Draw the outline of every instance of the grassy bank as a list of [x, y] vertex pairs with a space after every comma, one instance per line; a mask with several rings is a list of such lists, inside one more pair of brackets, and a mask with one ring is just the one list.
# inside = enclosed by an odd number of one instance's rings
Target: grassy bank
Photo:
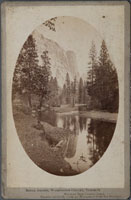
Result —
[[[78, 173], [72, 169], [68, 163], [64, 160], [64, 154], [66, 143], [66, 139], [70, 131], [68, 130], [64, 130], [60, 128], [54, 127], [51, 125], [47, 123], [43, 122], [42, 126], [44, 126], [45, 131], [45, 135], [42, 128], [39, 130], [35, 128], [36, 123], [36, 119], [32, 117], [30, 111], [23, 112], [26, 111], [23, 109], [21, 110], [17, 108], [13, 108], [13, 113], [16, 127], [18, 135], [23, 146], [25, 150], [28, 155], [34, 162], [37, 165], [48, 172], [58, 175], [74, 175]], [[63, 141], [63, 145], [58, 148], [55, 148], [55, 146], [59, 141]]]

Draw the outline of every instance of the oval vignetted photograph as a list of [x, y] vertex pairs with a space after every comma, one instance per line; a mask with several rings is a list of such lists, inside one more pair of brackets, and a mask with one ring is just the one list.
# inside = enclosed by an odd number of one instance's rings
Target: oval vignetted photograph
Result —
[[112, 57], [106, 41], [96, 29], [85, 21], [79, 18], [63, 16], [57, 16], [44, 22], [39, 26], [30, 34], [21, 48], [16, 64], [13, 76], [12, 89], [12, 100], [13, 116], [17, 133], [20, 141], [25, 151], [30, 158], [38, 167], [47, 172], [59, 176], [74, 176], [82, 173], [94, 166], [102, 157], [110, 144], [112, 140], [116, 125], [119, 106], [119, 90], [117, 70]]

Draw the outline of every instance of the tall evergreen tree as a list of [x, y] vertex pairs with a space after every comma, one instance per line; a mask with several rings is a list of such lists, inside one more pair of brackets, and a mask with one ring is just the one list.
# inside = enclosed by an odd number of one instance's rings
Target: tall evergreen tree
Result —
[[27, 40], [24, 44], [17, 61], [16, 66], [16, 67], [13, 80], [13, 87], [17, 86], [16, 90], [17, 89], [22, 92], [24, 90], [25, 90], [28, 96], [28, 100], [30, 108], [32, 106], [31, 97], [31, 96], [33, 93], [33, 81], [35, 74], [34, 72], [35, 70], [38, 66], [38, 57], [35, 42], [35, 40], [32, 35], [30, 35]]
[[[117, 111], [118, 109], [118, 82], [117, 73], [115, 68], [111, 60], [110, 59], [107, 47], [105, 41], [103, 40], [102, 42], [99, 59], [98, 62], [98, 69], [96, 75], [96, 80], [98, 84], [96, 85], [97, 91], [97, 96], [98, 98], [101, 103], [101, 109], [106, 109], [110, 111]], [[99, 88], [98, 86], [99, 84]]]
[[48, 51], [43, 51], [43, 54], [41, 56], [42, 61], [42, 65], [35, 68], [34, 73], [35, 73], [33, 77], [32, 85], [34, 93], [38, 96], [39, 96], [39, 106], [41, 107], [44, 100], [48, 100], [49, 98], [49, 92], [50, 94], [49, 87], [49, 82], [51, 74], [50, 67], [51, 69], [50, 59], [48, 55]]
[[94, 98], [94, 97], [95, 93], [94, 94], [95, 87], [94, 89], [95, 85], [95, 76], [96, 76], [95, 72], [97, 68], [97, 59], [96, 54], [97, 56], [96, 49], [94, 42], [92, 41], [91, 49], [90, 50], [89, 55], [90, 63], [89, 61], [88, 66], [87, 81], [87, 88], [88, 92], [92, 99], [91, 103], [93, 108]]
[[83, 80], [84, 79], [80, 78], [79, 83], [79, 103], [81, 104], [85, 102], [83, 102], [84, 100], [83, 101], [84, 89]]
[[69, 104], [70, 104], [71, 100], [71, 96], [70, 83], [70, 78], [68, 72], [66, 75], [66, 103]]
[[84, 81], [83, 86], [83, 103], [89, 105], [90, 100], [90, 96], [88, 94], [87, 87], [87, 83], [88, 82]]
[[97, 64], [95, 68], [94, 75], [95, 73], [95, 78], [94, 78], [92, 86], [88, 84], [88, 90], [89, 94], [92, 98], [93, 106], [93, 108], [97, 108], [103, 110], [107, 110], [113, 112], [119, 111], [118, 110], [118, 82], [117, 73], [115, 68], [111, 60], [110, 59], [107, 47], [105, 42], [103, 39], [101, 46], [100, 53]]
[[77, 80], [75, 75], [74, 80], [71, 85], [71, 89], [72, 101], [72, 106], [74, 107], [76, 102], [77, 94]]
[[49, 102], [50, 106], [57, 106], [59, 102], [59, 97], [58, 99], [59, 95], [59, 90], [58, 83], [56, 77], [55, 78], [51, 77], [49, 84], [49, 89], [50, 87], [49, 91], [50, 89]]

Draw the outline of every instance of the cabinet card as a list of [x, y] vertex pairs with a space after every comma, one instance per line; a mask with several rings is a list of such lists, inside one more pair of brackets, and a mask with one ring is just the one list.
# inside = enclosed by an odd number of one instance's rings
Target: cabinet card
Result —
[[1, 6], [2, 26], [2, 196], [6, 198], [29, 199], [127, 199], [130, 194], [130, 185], [129, 178], [130, 171], [129, 162], [129, 91], [130, 69], [130, 6], [127, 1], [48, 1], [26, 1], [12, 2], [3, 2]]

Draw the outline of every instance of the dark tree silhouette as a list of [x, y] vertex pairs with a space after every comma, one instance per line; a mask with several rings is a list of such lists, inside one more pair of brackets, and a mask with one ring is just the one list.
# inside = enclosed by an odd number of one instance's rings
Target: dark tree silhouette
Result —
[[59, 102], [59, 90], [58, 83], [56, 77], [55, 78], [51, 77], [49, 84], [50, 95], [49, 96], [49, 102], [50, 106], [58, 106]]
[[95, 70], [97, 69], [97, 65], [96, 52], [96, 48], [94, 42], [92, 42], [92, 44], [89, 54], [90, 63], [89, 61], [88, 66], [88, 70], [89, 68], [87, 75], [88, 75], [87, 80], [87, 88], [88, 92], [91, 97], [91, 103], [90, 107], [93, 108], [94, 106], [95, 101], [94, 98], [95, 92], [94, 94], [95, 81], [95, 77], [96, 79], [95, 74]]
[[39, 104], [40, 108], [41, 108], [43, 104], [43, 100], [44, 101], [49, 99], [50, 90], [49, 89], [49, 82], [51, 73], [50, 69], [51, 65], [50, 63], [50, 59], [48, 55], [48, 51], [43, 51], [43, 54], [41, 55], [42, 63], [43, 63], [42, 65], [37, 67], [34, 71], [35, 75], [33, 77], [32, 85], [34, 93], [35, 94], [39, 97]]
[[83, 80], [84, 79], [80, 78], [79, 83], [79, 102], [80, 104], [84, 103], [84, 98], [83, 100], [84, 94], [84, 89]]
[[71, 93], [70, 82], [70, 78], [68, 72], [66, 75], [66, 103], [69, 104], [70, 104], [71, 100]]
[[71, 89], [72, 103], [73, 108], [74, 107], [76, 102], [77, 96], [77, 82], [76, 77], [75, 75], [74, 80], [71, 85]]
[[32, 35], [30, 35], [27, 40], [24, 44], [22, 49], [20, 53], [17, 61], [15, 70], [14, 74], [13, 83], [13, 87], [15, 88], [15, 92], [16, 90], [20, 92], [21, 92], [24, 90], [26, 91], [28, 98], [29, 106], [32, 107], [31, 96], [33, 93], [33, 80], [35, 76], [34, 72], [35, 70], [38, 66], [38, 57], [35, 42], [35, 40]]
[[[91, 82], [92, 84], [89, 83], [90, 81], [87, 82], [87, 88], [88, 92], [91, 97], [91, 100], [92, 108], [96, 108], [102, 110], [106, 110], [112, 112], [117, 112], [118, 110], [118, 95], [119, 97], [118, 90], [118, 82], [117, 73], [115, 68], [111, 60], [110, 59], [107, 47], [105, 42], [103, 39], [98, 60], [94, 67], [94, 71], [92, 68], [90, 71], [90, 75], [92, 72], [92, 80]], [[89, 80], [91, 80], [89, 76]]]
[[[104, 153], [108, 147], [113, 136], [113, 135], [115, 128], [115, 123], [107, 122], [100, 121], [96, 120], [93, 119], [88, 127], [88, 134], [87, 143], [89, 143], [89, 138], [91, 139], [90, 143], [92, 143], [92, 154], [91, 159], [93, 162], [94, 165], [100, 158]], [[105, 131], [106, 129], [106, 133], [105, 135]]]

